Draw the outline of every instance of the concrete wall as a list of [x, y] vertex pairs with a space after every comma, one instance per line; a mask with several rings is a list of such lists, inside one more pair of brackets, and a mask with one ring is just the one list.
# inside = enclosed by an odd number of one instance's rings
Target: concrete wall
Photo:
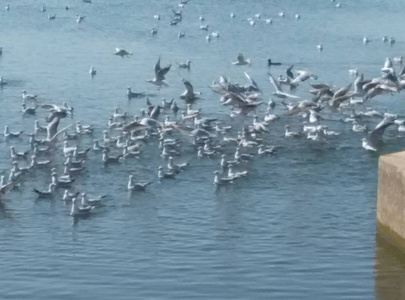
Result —
[[380, 156], [379, 161], [378, 199], [377, 212], [377, 225], [378, 233], [386, 240], [405, 251], [405, 152], [400, 152], [392, 154]]

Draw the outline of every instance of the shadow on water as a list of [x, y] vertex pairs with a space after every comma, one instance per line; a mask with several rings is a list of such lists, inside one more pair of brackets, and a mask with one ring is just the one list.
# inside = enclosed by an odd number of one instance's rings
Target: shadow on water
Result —
[[405, 299], [405, 253], [391, 245], [376, 233], [376, 243], [375, 266], [375, 291], [376, 299], [381, 300], [390, 300]]

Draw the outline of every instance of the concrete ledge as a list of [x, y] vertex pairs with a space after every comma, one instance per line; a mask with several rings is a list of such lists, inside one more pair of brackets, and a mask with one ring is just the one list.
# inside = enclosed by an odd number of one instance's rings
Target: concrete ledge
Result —
[[390, 243], [405, 251], [405, 152], [401, 152], [392, 154], [380, 156], [379, 161], [378, 192], [377, 215], [377, 229], [379, 234]]

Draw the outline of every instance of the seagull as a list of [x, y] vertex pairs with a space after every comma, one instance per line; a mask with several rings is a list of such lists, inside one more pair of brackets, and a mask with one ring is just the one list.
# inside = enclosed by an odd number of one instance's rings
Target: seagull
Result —
[[174, 162], [173, 164], [173, 157], [171, 156], [169, 156], [168, 169], [168, 170], [172, 172], [177, 173], [185, 169], [189, 164], [188, 162], [175, 164]]
[[115, 55], [121, 56], [123, 59], [123, 57], [127, 57], [133, 55], [133, 53], [129, 53], [129, 52], [123, 49], [117, 48], [116, 47], [114, 54]]
[[215, 174], [214, 178], [214, 182], [213, 182], [216, 186], [232, 184], [234, 179], [235, 178], [223, 178], [219, 177], [220, 172], [219, 171], [215, 171], [214, 174]]
[[79, 24], [84, 20], [86, 16], [84, 16], [76, 15], [76, 19], [77, 17], [76, 22]]
[[4, 131], [4, 136], [6, 139], [11, 138], [17, 138], [25, 131], [11, 132], [10, 132], [9, 128], [6, 124]]
[[237, 60], [231, 63], [234, 65], [249, 65], [250, 67], [251, 63], [250, 59], [245, 59], [242, 53], [239, 53], [237, 57]]
[[90, 71], [89, 69], [89, 73], [93, 78], [96, 74], [96, 70], [93, 65], [92, 67], [91, 65]]
[[163, 171], [163, 167], [161, 166], [159, 166], [158, 171], [158, 178], [159, 180], [166, 179], [174, 179], [175, 177], [175, 173], [171, 172], [165, 173]]
[[30, 114], [28, 115], [33, 115], [35, 114], [37, 109], [40, 106], [38, 105], [34, 106], [36, 107], [29, 107], [27, 108], [25, 103], [23, 103], [22, 106], [22, 111], [23, 115]]
[[102, 153], [103, 153], [102, 158], [102, 162], [105, 164], [115, 163], [119, 163], [120, 159], [124, 156], [122, 154], [117, 156], [108, 156], [108, 153], [106, 149], [104, 149]]
[[178, 63], [178, 67], [183, 69], [187, 69], [190, 70], [191, 62], [192, 61], [188, 60], [184, 63]]
[[353, 122], [352, 131], [357, 132], [363, 132], [367, 130], [367, 127], [368, 126], [364, 125], [363, 126], [359, 124], [354, 120]]
[[159, 18], [161, 18], [159, 14], [155, 14], [154, 17], [154, 19], [159, 20], [161, 19]]
[[3, 76], [0, 76], [0, 88], [3, 88], [4, 85], [7, 85], [7, 83], [4, 79]]
[[363, 38], [363, 44], [365, 45], [369, 43], [370, 41], [365, 35]]
[[276, 91], [277, 92], [273, 92], [273, 95], [279, 98], [286, 99], [284, 98], [288, 98], [299, 99], [300, 97], [286, 93], [283, 92], [280, 85], [278, 83], [270, 73], [268, 73], [270, 82], [271, 82]]
[[32, 101], [37, 100], [37, 95], [27, 94], [25, 90], [23, 90], [22, 93], [22, 97], [23, 101], [27, 101], [28, 100]]
[[[186, 90], [182, 95], [181, 93], [180, 98], [185, 100], [188, 104], [192, 103], [193, 101], [199, 99], [198, 95], [200, 95], [200, 93], [195, 93], [192, 85], [188, 80], [184, 79], [182, 79], [182, 81], [186, 88]], [[187, 113], [188, 115], [192, 115], [199, 112], [200, 111], [196, 111], [194, 112], [190, 111], [190, 107], [188, 105]]]
[[18, 152], [16, 151], [14, 146], [10, 146], [10, 155], [12, 159], [25, 159], [23, 160], [27, 159], [27, 155], [29, 154], [30, 150], [29, 150], [22, 152]]
[[260, 144], [258, 148], [258, 154], [261, 155], [269, 155], [271, 156], [275, 154], [275, 149], [274, 147], [266, 148], [265, 149], [264, 145]]
[[388, 118], [386, 117], [377, 125], [375, 129], [370, 132], [367, 138], [363, 138], [362, 141], [362, 146], [365, 150], [370, 151], [376, 152], [378, 144], [380, 143], [385, 130], [385, 129], [394, 124], [395, 124], [392, 118]]
[[41, 191], [35, 188], [33, 188], [33, 190], [38, 196], [39, 197], [53, 197], [55, 193], [56, 185], [55, 183], [50, 183], [48, 189], [49, 190]]
[[269, 18], [265, 20], [265, 23], [268, 24], [272, 24], [273, 23], [272, 18]]
[[155, 74], [155, 78], [154, 78], [147, 81], [149, 82], [160, 87], [163, 86], [167, 86], [167, 83], [163, 80], [165, 80], [165, 76], [169, 71], [171, 67], [171, 64], [163, 68], [161, 68], [160, 63], [160, 58], [159, 56], [157, 63], [156, 63], [154, 68]]
[[86, 193], [82, 193], [81, 196], [81, 203], [83, 207], [90, 206], [95, 206], [99, 204], [106, 196], [106, 195], [99, 196], [94, 198], [89, 198]]
[[69, 190], [65, 189], [65, 190], [62, 200], [65, 201], [72, 201], [72, 199], [78, 197], [80, 193], [79, 192], [73, 193], [69, 193]]
[[139, 92], [141, 93], [133, 92], [132, 92], [131, 88], [127, 88], [127, 95], [128, 99], [137, 98], [145, 96], [145, 92]]
[[289, 130], [290, 126], [289, 128], [289, 125], [285, 125], [285, 137], [299, 137], [302, 135], [298, 132], [294, 132]]
[[295, 14], [295, 19], [298, 20], [302, 17], [298, 14]]
[[133, 175], [129, 175], [129, 179], [127, 187], [128, 191], [145, 191], [147, 186], [148, 186], [153, 183], [151, 182], [140, 182], [134, 183], [133, 178], [134, 177]]
[[95, 207], [93, 206], [84, 206], [86, 207], [80, 206], [77, 202], [77, 198], [73, 198], [72, 201], [72, 206], [70, 214], [73, 217], [85, 216], [90, 214], [91, 212]]
[[321, 44], [317, 44], [316, 47], [317, 50], [321, 52], [322, 50], [323, 52], [323, 45]]

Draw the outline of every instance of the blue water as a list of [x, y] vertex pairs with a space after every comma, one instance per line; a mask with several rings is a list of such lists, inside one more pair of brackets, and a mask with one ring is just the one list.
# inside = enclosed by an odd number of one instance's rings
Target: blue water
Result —
[[[395, 128], [387, 130], [386, 142], [377, 154], [369, 154], [361, 148], [361, 134], [351, 133], [349, 124], [330, 121], [329, 128], [343, 132], [324, 147], [316, 147], [306, 140], [286, 140], [283, 136], [284, 125], [288, 123], [297, 131], [302, 120], [292, 117], [271, 124], [268, 143], [282, 146], [277, 157], [255, 159], [245, 166], [251, 174], [231, 187], [215, 192], [212, 182], [219, 160], [197, 160], [192, 148], [185, 142], [183, 148], [184, 157], [191, 160], [191, 167], [172, 181], [157, 182], [156, 168], [162, 163], [154, 140], [145, 146], [140, 159], [104, 168], [99, 154], [90, 153], [85, 172], [76, 180], [75, 189], [92, 194], [108, 194], [103, 207], [98, 207], [90, 217], [74, 223], [69, 215], [70, 206], [58, 200], [38, 200], [32, 191], [33, 187], [45, 189], [50, 180], [48, 170], [36, 170], [0, 204], [0, 299], [199, 299], [399, 299], [405, 276], [405, 264], [402, 256], [382, 241], [376, 241], [375, 221], [378, 155], [404, 149], [405, 138], [397, 135]], [[219, 104], [219, 96], [209, 89], [210, 83], [224, 73], [234, 82], [245, 83], [243, 71], [248, 71], [263, 91], [263, 98], [266, 102], [273, 91], [266, 75], [266, 61], [269, 57], [319, 74], [318, 81], [341, 86], [349, 83], [348, 69], [358, 68], [368, 78], [376, 77], [386, 57], [403, 55], [403, 4], [401, 0], [384, 1], [372, 0], [343, 1], [340, 10], [327, 0], [305, 1], [288, 0], [247, 2], [240, 0], [209, 1], [193, 0], [184, 8], [183, 23], [170, 27], [171, 8], [178, 9], [175, 1], [118, 1], [94, 0], [91, 5], [77, 1], [44, 1], [48, 12], [40, 13], [42, 3], [22, 0], [10, 3], [10, 11], [0, 8], [1, 47], [0, 72], [9, 83], [0, 93], [0, 127], [6, 124], [13, 130], [33, 131], [34, 117], [21, 118], [21, 91], [38, 94], [39, 103], [67, 103], [75, 108], [75, 120], [94, 124], [96, 138], [106, 127], [107, 118], [116, 106], [135, 115], [145, 106], [145, 99], [127, 101], [125, 88], [153, 93], [152, 102], [159, 103], [161, 98], [177, 98], [184, 89], [174, 63], [192, 60], [191, 72], [181, 71], [181, 75], [190, 80], [203, 97], [194, 105], [208, 115], [215, 115], [236, 128], [251, 122], [251, 118], [231, 120], [228, 108]], [[153, 77], [153, 67], [160, 54], [163, 66], [171, 62], [174, 66], [166, 78], [170, 86], [159, 91], [145, 81]], [[368, 103], [373, 107], [405, 115], [402, 94], [377, 97]], [[9, 145], [15, 145], [19, 151], [27, 148], [28, 137], [19, 140], [0, 143], [0, 174], [9, 177]], [[126, 186], [129, 173], [139, 180], [155, 180], [145, 193], [127, 194]], [[207, 44], [204, 33], [198, 29], [200, 15], [204, 16], [212, 31], [219, 31], [220, 37]], [[240, 51], [252, 60], [252, 67], [238, 67], [230, 65]], [[117, 46], [135, 53], [125, 60], [111, 54]], [[396, 44], [392, 47], [381, 42], [382, 35], [395, 36]], [[308, 99], [308, 84], [304, 82], [295, 92]], [[262, 17], [253, 28], [246, 19], [260, 12]], [[62, 171], [62, 158], [59, 152], [53, 156], [55, 166]], [[92, 144], [92, 137], [81, 139], [80, 149]], [[87, 72], [92, 64], [98, 71], [93, 81]], [[42, 109], [35, 117], [42, 123], [47, 113]], [[75, 14], [87, 16], [81, 24], [76, 23]], [[284, 73], [283, 66], [272, 69], [275, 76]], [[361, 43], [365, 34], [372, 40], [367, 46]], [[185, 40], [176, 38], [179, 31], [187, 33]], [[273, 25], [265, 25], [264, 18], [273, 17]], [[325, 46], [321, 53], [314, 48], [318, 42]], [[159, 28], [156, 37], [149, 34], [152, 27]], [[278, 104], [274, 112], [282, 114], [284, 109]], [[48, 21], [48, 13], [57, 15], [55, 20]], [[153, 14], [161, 14], [161, 21], [153, 20]], [[302, 18], [298, 22], [292, 17], [298, 12]], [[371, 119], [367, 124], [372, 127], [379, 121]], [[285, 11], [285, 19], [277, 17], [280, 11]], [[237, 15], [233, 20], [229, 16], [231, 11]]]

